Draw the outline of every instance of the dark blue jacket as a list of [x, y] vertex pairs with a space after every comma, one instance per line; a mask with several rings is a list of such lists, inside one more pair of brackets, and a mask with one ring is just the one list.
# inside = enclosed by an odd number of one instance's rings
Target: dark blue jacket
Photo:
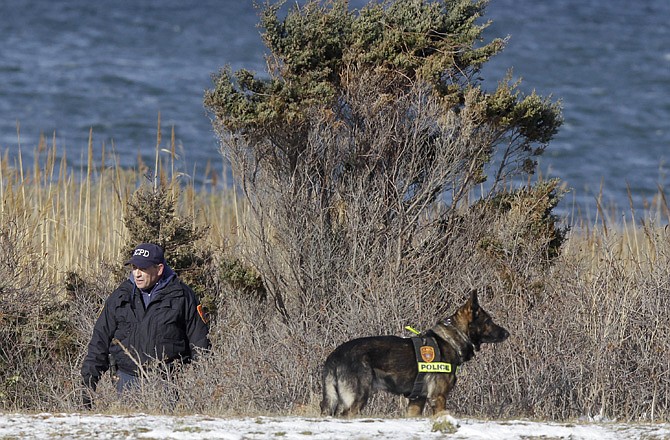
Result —
[[[143, 365], [150, 360], [161, 360], [169, 363], [175, 360], [187, 362], [192, 359], [194, 347], [207, 349], [211, 346], [208, 337], [208, 328], [198, 311], [198, 301], [193, 291], [175, 276], [170, 276], [163, 283], [159, 283], [152, 293], [152, 300], [145, 309], [141, 293], [131, 279], [124, 281], [108, 298], [101, 313], [96, 322], [81, 372], [84, 382], [94, 387], [103, 373], [109, 369], [109, 353], [115, 358], [119, 370], [131, 374], [137, 375], [136, 361]], [[126, 350], [135, 360], [128, 356]]]

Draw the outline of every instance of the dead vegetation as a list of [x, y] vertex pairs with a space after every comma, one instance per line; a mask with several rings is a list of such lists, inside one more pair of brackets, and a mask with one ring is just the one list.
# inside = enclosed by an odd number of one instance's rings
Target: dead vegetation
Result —
[[[485, 348], [463, 371], [447, 408], [457, 415], [567, 419], [595, 415], [626, 420], [668, 420], [668, 272], [667, 207], [622, 225], [605, 221], [599, 205], [596, 223], [562, 224], [552, 212], [565, 191], [559, 181], [535, 179], [536, 161], [562, 123], [560, 104], [534, 94], [524, 95], [508, 76], [490, 93], [479, 86], [479, 67], [504, 47], [504, 40], [481, 41], [484, 2], [384, 2], [353, 15], [340, 0], [294, 8], [283, 18], [277, 17], [278, 7], [268, 7], [261, 17], [269, 50], [267, 80], [246, 71], [223, 69], [204, 98], [236, 183], [235, 188], [195, 188], [175, 171], [174, 134], [171, 146], [163, 147], [159, 125], [155, 164], [124, 171], [113, 157], [94, 164], [90, 140], [88, 168], [78, 176], [69, 175], [66, 156], [41, 142], [32, 168], [0, 161], [0, 410], [74, 411], [80, 408], [79, 366], [101, 303], [124, 275], [122, 263], [136, 241], [156, 241], [166, 246], [168, 262], [193, 285], [211, 312], [212, 352], [202, 353], [197, 362], [168, 373], [159, 367], [147, 370], [141, 390], [119, 399], [107, 377], [101, 382], [96, 399], [97, 410], [110, 412], [197, 413], [224, 415], [291, 414], [317, 415], [320, 392], [320, 367], [327, 354], [344, 340], [363, 335], [402, 334], [405, 324], [424, 329], [452, 313], [470, 289], [476, 288], [485, 307], [512, 335], [503, 345]], [[366, 411], [375, 414], [400, 415], [399, 399], [377, 395]]]
[[[531, 264], [542, 248], [523, 236], [524, 202], [507, 212], [508, 219], [487, 224], [475, 223], [442, 256], [456, 265], [449, 277], [434, 277], [430, 290], [415, 271], [375, 272], [365, 269], [364, 262], [388, 268], [387, 261], [395, 261], [392, 246], [384, 253], [361, 255], [360, 260], [336, 262], [347, 267], [350, 277], [331, 277], [326, 267], [308, 266], [311, 283], [290, 304], [288, 317], [271, 297], [265, 296], [254, 271], [231, 257], [240, 246], [243, 233], [230, 226], [236, 224], [233, 204], [221, 208], [219, 198], [186, 191], [194, 197], [177, 208], [185, 217], [196, 212], [194, 223], [211, 228], [205, 239], [218, 256], [206, 265], [212, 279], [207, 286], [216, 312], [211, 328], [213, 351], [172, 376], [148, 375], [144, 389], [119, 401], [107, 376], [101, 382], [96, 409], [105, 412], [193, 413], [228, 415], [285, 414], [317, 415], [320, 392], [320, 366], [329, 350], [349, 337], [387, 333], [405, 335], [404, 325], [424, 328], [456, 307], [469, 287], [483, 288], [482, 304], [513, 334], [503, 345], [485, 348], [462, 372], [448, 408], [454, 413], [486, 417], [526, 417], [564, 420], [587, 415], [630, 420], [668, 420], [669, 371], [668, 290], [670, 247], [665, 227], [667, 219], [657, 215], [623, 225], [598, 220], [598, 224], [574, 227], [551, 265]], [[92, 250], [111, 245], [107, 234], [122, 234], [122, 215], [110, 231], [94, 225], [99, 202], [110, 212], [123, 212], [118, 191], [97, 189], [98, 179], [69, 188], [63, 180], [46, 185], [25, 172], [22, 182], [4, 160], [0, 271], [0, 403], [3, 411], [79, 411], [80, 382], [78, 370], [92, 326], [104, 298], [116, 286], [122, 243], [103, 254], [71, 264], [72, 257], [57, 259], [53, 253], [89, 255], [93, 251], [67, 237], [81, 228], [105, 232], [89, 238]], [[402, 406], [397, 398], [378, 396], [370, 403], [369, 413], [400, 415]], [[57, 205], [54, 200], [78, 199], [88, 186], [102, 198], [86, 211], [81, 204]], [[303, 238], [322, 256], [327, 248], [316, 240], [318, 231], [309, 231]], [[212, 230], [231, 231], [226, 237], [212, 237]], [[247, 209], [239, 199], [238, 214], [244, 216]], [[39, 230], [51, 235], [48, 248]], [[113, 168], [106, 171], [120, 177], [124, 172]], [[426, 253], [422, 265], [432, 263]]]

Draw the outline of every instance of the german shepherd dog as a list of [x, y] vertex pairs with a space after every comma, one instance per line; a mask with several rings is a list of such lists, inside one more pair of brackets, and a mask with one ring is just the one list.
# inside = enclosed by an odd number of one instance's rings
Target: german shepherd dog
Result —
[[[326, 359], [323, 370], [323, 398], [320, 406], [323, 415], [350, 417], [355, 416], [361, 411], [373, 393], [380, 390], [407, 397], [411, 395], [419, 371], [412, 339], [389, 335], [368, 337], [351, 340], [337, 347]], [[419, 397], [411, 396], [406, 412], [409, 417], [421, 416], [427, 401], [434, 414], [444, 412], [446, 405], [446, 396], [455, 385], [457, 366], [471, 359], [482, 343], [496, 343], [504, 341], [509, 335], [508, 331], [495, 323], [487, 312], [479, 306], [477, 292], [473, 289], [468, 300], [452, 315], [420, 335], [434, 338], [443, 357], [443, 362], [451, 363], [451, 373], [425, 373], [424, 392]]]

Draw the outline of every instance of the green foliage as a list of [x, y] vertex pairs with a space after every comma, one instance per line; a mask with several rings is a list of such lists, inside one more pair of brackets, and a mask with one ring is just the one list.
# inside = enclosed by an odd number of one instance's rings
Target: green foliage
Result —
[[520, 82], [510, 84], [511, 77], [508, 75], [505, 80], [499, 83], [498, 87], [494, 93], [486, 97], [487, 117], [503, 130], [509, 130], [519, 134], [529, 142], [537, 142], [541, 144], [546, 144], [553, 138], [562, 122], [559, 103], [551, 103], [550, 98], [542, 98], [534, 92], [524, 97], [518, 89]]
[[474, 207], [475, 212], [492, 219], [479, 244], [489, 262], [498, 271], [499, 277], [510, 289], [529, 288], [536, 290], [544, 288], [544, 275], [541, 269], [545, 268], [560, 255], [560, 247], [565, 240], [568, 229], [560, 227], [558, 219], [552, 212], [562, 197], [564, 190], [559, 187], [559, 181], [555, 179], [538, 183], [533, 187], [498, 193], [495, 197]]
[[231, 258], [223, 260], [218, 271], [221, 279], [232, 288], [263, 301], [266, 297], [266, 291], [261, 278], [257, 271], [251, 267], [242, 263], [238, 258]]
[[283, 20], [279, 18], [279, 11], [283, 3], [267, 4], [261, 18], [264, 39], [272, 54], [269, 65], [270, 80], [259, 80], [248, 70], [240, 70], [234, 74], [228, 69], [222, 70], [216, 80], [214, 89], [205, 94], [205, 104], [216, 116], [219, 122], [232, 132], [243, 129], [248, 135], [250, 128], [271, 124], [292, 123], [295, 128], [306, 121], [306, 110], [315, 105], [332, 105], [337, 101], [343, 82], [352, 68], [386, 72], [401, 81], [396, 86], [406, 90], [416, 81], [428, 82], [441, 95], [457, 94], [447, 102], [460, 102], [461, 84], [468, 83], [484, 62], [504, 48], [504, 41], [500, 39], [479, 46], [482, 31], [488, 24], [476, 24], [483, 13], [486, 2], [465, 0], [437, 2], [424, 0], [373, 2], [358, 11], [349, 11], [347, 1], [336, 0], [327, 2], [309, 1], [301, 8], [294, 6]]
[[478, 25], [474, 22], [482, 15], [485, 2], [461, 1], [457, 2], [397, 1], [376, 4], [372, 3], [361, 11], [360, 15], [354, 22], [351, 48], [345, 61], [375, 68], [384, 68], [404, 76], [410, 81], [418, 79], [426, 81], [444, 92], [450, 83], [455, 83], [478, 68], [493, 55], [502, 49], [502, 40], [497, 40], [478, 48], [474, 47], [474, 43], [480, 40], [482, 32], [486, 25]]
[[129, 200], [125, 215], [124, 222], [133, 240], [126, 250], [129, 254], [137, 242], [152, 242], [162, 246], [170, 256], [170, 263], [176, 263], [173, 253], [181, 248], [192, 246], [194, 242], [204, 235], [205, 230], [194, 226], [192, 219], [178, 217], [176, 213], [178, 200], [179, 190], [178, 186], [160, 186], [156, 188], [146, 185], [138, 189]]
[[[478, 85], [478, 74], [481, 66], [504, 48], [504, 39], [482, 42], [482, 32], [490, 23], [480, 23], [487, 2], [465, 0], [443, 1], [420, 0], [372, 2], [358, 11], [348, 9], [348, 2], [336, 0], [327, 2], [309, 1], [302, 7], [293, 6], [283, 20], [278, 15], [283, 3], [267, 4], [260, 18], [265, 41], [270, 51], [268, 79], [261, 79], [247, 69], [234, 73], [226, 67], [215, 79], [214, 88], [205, 93], [205, 104], [215, 117], [215, 125], [223, 139], [241, 135], [249, 144], [251, 157], [268, 159], [263, 166], [275, 168], [282, 162], [290, 165], [284, 171], [292, 174], [306, 148], [309, 129], [314, 123], [314, 108], [329, 109], [335, 117], [328, 123], [363, 124], [365, 115], [355, 114], [343, 97], [354, 78], [369, 75], [370, 91], [380, 98], [396, 99], [421, 83], [442, 99], [445, 113], [462, 110], [469, 94], [471, 101], [470, 110], [480, 126], [496, 131], [489, 141], [491, 149], [500, 142], [508, 151], [495, 179], [502, 180], [517, 172], [532, 173], [537, 165], [531, 157], [541, 155], [562, 122], [559, 104], [534, 94], [525, 97], [518, 89], [519, 83], [509, 84], [509, 77], [491, 94], [482, 91]], [[483, 166], [494, 156], [483, 150], [486, 155], [477, 170], [483, 180]]]

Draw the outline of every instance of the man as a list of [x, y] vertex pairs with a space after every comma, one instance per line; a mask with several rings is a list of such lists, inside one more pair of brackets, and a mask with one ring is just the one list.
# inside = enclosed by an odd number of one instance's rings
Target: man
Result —
[[[131, 269], [131, 275], [108, 298], [96, 322], [81, 371], [84, 385], [94, 391], [102, 374], [111, 367], [116, 370], [118, 392], [137, 380], [139, 366], [155, 359], [170, 364], [176, 361], [189, 362], [193, 357], [195, 348], [208, 349], [210, 345], [207, 326], [203, 312], [193, 291], [179, 279], [165, 261], [163, 249], [155, 244], [143, 243], [137, 246], [132, 256], [126, 263]], [[83, 406], [91, 408], [90, 394], [85, 389]]]

